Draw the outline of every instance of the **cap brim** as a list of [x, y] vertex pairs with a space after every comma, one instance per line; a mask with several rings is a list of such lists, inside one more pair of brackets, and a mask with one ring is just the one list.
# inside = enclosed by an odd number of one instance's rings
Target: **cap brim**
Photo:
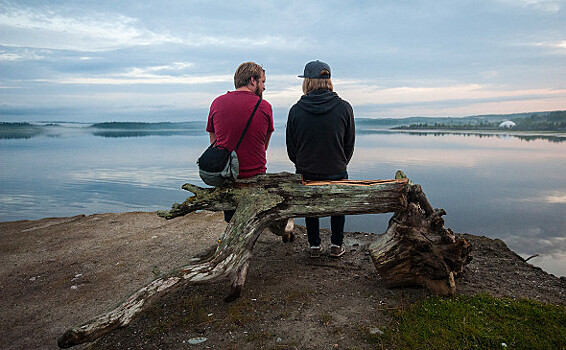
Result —
[[300, 75], [297, 77], [301, 78], [305, 78], [305, 76], [304, 75]]

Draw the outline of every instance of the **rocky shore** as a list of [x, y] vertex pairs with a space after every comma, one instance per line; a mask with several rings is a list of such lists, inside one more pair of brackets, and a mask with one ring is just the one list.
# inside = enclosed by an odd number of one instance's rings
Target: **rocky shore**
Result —
[[[201, 342], [197, 348], [234, 349], [281, 348], [372, 348], [365, 341], [366, 333], [387, 327], [390, 311], [428, 295], [423, 288], [388, 289], [384, 287], [367, 253], [366, 247], [372, 242], [372, 235], [358, 232], [346, 233], [347, 252], [340, 260], [324, 256], [316, 260], [309, 258], [304, 227], [297, 226], [295, 243], [283, 243], [268, 231], [263, 234], [256, 244], [243, 295], [238, 301], [228, 304], [222, 301], [229, 288], [228, 281], [192, 286], [172, 293], [132, 324], [94, 343], [75, 347], [97, 349], [122, 349], [195, 348], [191, 343]], [[186, 263], [193, 257], [203, 253], [215, 244], [225, 227], [221, 213], [201, 212], [167, 221], [147, 212], [133, 212], [0, 223], [0, 323], [2, 327], [3, 349], [57, 349], [56, 338], [69, 327], [78, 325], [114, 307], [136, 290], [166, 271]], [[517, 298], [529, 298], [555, 304], [566, 304], [566, 279], [553, 276], [529, 264], [507, 247], [504, 242], [474, 235], [464, 234], [474, 247], [473, 259], [456, 282], [459, 294], [471, 295], [480, 293]], [[323, 240], [330, 233], [322, 231]]]

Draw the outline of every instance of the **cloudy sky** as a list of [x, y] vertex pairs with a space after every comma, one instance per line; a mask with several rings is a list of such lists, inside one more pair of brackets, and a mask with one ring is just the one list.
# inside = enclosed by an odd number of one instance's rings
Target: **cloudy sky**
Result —
[[205, 119], [211, 100], [233, 88], [233, 73], [240, 62], [255, 61], [266, 69], [267, 77], [265, 97], [273, 106], [276, 120], [284, 121], [289, 108], [301, 95], [299, 75], [307, 61], [319, 59], [330, 64], [336, 91], [353, 105], [356, 117], [458, 116], [554, 110], [566, 110], [566, 0], [388, 1], [185, 1], [98, 1], [84, 0], [54, 1], [0, 0], [0, 121], [62, 120], [67, 121], [180, 121]]

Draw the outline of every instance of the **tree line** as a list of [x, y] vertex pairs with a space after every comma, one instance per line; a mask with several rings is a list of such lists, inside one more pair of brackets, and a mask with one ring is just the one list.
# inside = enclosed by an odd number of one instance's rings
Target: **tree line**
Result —
[[508, 129], [523, 131], [566, 131], [566, 111], [554, 111], [543, 114], [533, 114], [529, 116], [520, 118], [514, 118], [496, 121], [472, 121], [460, 122], [456, 119], [450, 119], [449, 122], [419, 123], [396, 127], [392, 129], [403, 130], [428, 129], [474, 130], [500, 130], [500, 124], [507, 120], [513, 121], [516, 125]]

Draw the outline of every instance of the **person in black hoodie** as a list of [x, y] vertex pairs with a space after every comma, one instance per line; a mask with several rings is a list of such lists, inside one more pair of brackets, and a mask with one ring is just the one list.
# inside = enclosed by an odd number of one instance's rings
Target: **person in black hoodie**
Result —
[[[289, 112], [286, 131], [286, 138], [287, 152], [290, 159], [295, 165], [297, 173], [302, 175], [304, 180], [339, 180], [348, 178], [347, 166], [353, 154], [355, 139], [355, 127], [353, 109], [347, 101], [341, 99], [333, 90], [330, 66], [318, 60], [307, 63], [304, 70], [304, 74], [298, 77], [304, 78], [302, 89], [304, 94], [296, 104], [292, 106]], [[345, 215], [331, 216], [331, 240], [330, 255], [334, 257], [342, 256], [345, 250], [343, 244]], [[321, 250], [321, 241], [319, 233], [319, 218], [305, 218], [310, 246], [311, 257], [319, 257]]]

